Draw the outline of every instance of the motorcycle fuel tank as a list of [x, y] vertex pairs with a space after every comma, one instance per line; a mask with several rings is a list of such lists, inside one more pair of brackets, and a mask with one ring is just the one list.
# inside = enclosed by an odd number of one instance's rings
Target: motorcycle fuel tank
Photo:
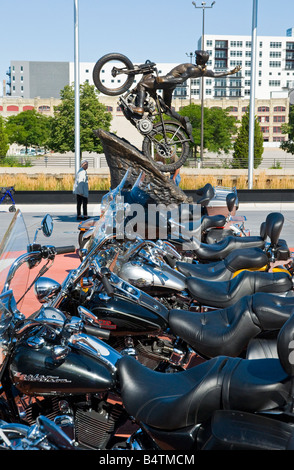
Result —
[[113, 388], [115, 383], [114, 372], [110, 364], [106, 364], [110, 354], [117, 355], [116, 359], [120, 357], [118, 353], [110, 348], [111, 354], [106, 347], [101, 346], [100, 351], [105, 357], [106, 361], [102, 360], [97, 352], [97, 358], [79, 349], [74, 349], [70, 348], [64, 358], [55, 358], [53, 353], [52, 344], [45, 340], [37, 341], [34, 337], [23, 341], [16, 347], [10, 362], [10, 374], [13, 382], [17, 389], [23, 393], [30, 395], [39, 395], [44, 396], [57, 394], [62, 395], [99, 392], [108, 390]]
[[110, 298], [102, 299], [98, 295], [93, 297], [87, 306], [98, 319], [101, 328], [110, 330], [112, 336], [126, 334], [138, 334], [159, 331], [166, 328], [168, 320], [168, 310], [162, 304], [143, 292], [141, 292], [138, 299], [129, 299], [122, 295], [116, 295]]
[[137, 260], [125, 263], [122, 267], [119, 273], [120, 277], [130, 283], [144, 290], [150, 287], [154, 287], [171, 291], [175, 291], [182, 292], [186, 287], [185, 276], [179, 272], [166, 265], [160, 266], [154, 266]]

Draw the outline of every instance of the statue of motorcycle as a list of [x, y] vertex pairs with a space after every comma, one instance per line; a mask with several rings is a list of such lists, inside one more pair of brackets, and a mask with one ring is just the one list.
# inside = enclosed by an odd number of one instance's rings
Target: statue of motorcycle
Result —
[[[191, 154], [191, 147], [194, 142], [192, 134], [192, 127], [189, 121], [177, 113], [171, 108], [166, 105], [160, 95], [154, 90], [149, 90], [144, 103], [144, 115], [139, 116], [133, 109], [136, 98], [136, 89], [128, 91], [134, 82], [135, 76], [138, 75], [145, 77], [149, 75], [157, 74], [156, 64], [147, 60], [145, 64], [137, 65], [133, 65], [131, 61], [125, 55], [118, 53], [111, 53], [105, 55], [98, 60], [93, 69], [93, 80], [95, 85], [99, 91], [107, 95], [114, 96], [126, 93], [120, 97], [118, 103], [124, 115], [137, 129], [143, 136], [142, 151], [147, 157], [152, 158], [158, 169], [164, 172], [172, 172], [181, 167]], [[111, 74], [113, 78], [118, 77], [120, 82], [119, 87], [111, 88], [110, 84], [106, 87], [103, 77], [103, 73], [105, 67], [111, 67]], [[164, 119], [164, 114], [169, 116], [169, 120]]]

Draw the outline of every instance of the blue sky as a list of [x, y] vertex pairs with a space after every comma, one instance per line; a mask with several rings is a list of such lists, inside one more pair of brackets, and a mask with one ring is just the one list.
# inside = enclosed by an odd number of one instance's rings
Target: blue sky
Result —
[[[188, 60], [186, 54], [196, 49], [202, 30], [202, 10], [194, 8], [191, 0], [150, 0], [146, 2], [141, 0], [79, 0], [79, 40], [80, 62], [94, 62], [107, 52], [121, 52], [129, 56], [133, 62], [149, 59], [156, 62], [173, 62], [180, 63]], [[60, 61], [74, 61], [74, 0], [14, 0], [10, 2], [1, 0], [1, 35], [0, 72], [1, 83], [0, 94], [2, 96], [2, 83], [11, 60]], [[230, 34], [251, 35], [253, 0], [216, 0], [215, 6], [205, 12], [205, 34]], [[294, 27], [294, 0], [258, 0], [258, 23], [257, 34], [261, 36], [285, 36], [287, 28]], [[207, 1], [207, 6], [211, 5], [211, 1]], [[201, 0], [195, 3], [200, 6]]]

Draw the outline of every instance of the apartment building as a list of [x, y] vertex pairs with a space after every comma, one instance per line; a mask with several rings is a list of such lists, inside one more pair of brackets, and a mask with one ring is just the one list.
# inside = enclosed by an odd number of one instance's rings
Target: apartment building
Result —
[[[231, 76], [204, 80], [204, 96], [210, 98], [247, 98], [250, 96], [251, 78], [251, 36], [217, 35], [205, 35], [205, 49], [209, 52], [210, 56], [208, 67], [218, 72], [222, 72], [232, 69], [239, 64], [242, 68], [238, 73]], [[256, 72], [255, 95], [257, 99], [270, 99], [276, 97], [288, 96], [294, 88], [294, 44], [293, 29], [289, 29], [285, 37], [257, 36], [256, 53]], [[199, 93], [199, 81], [197, 82], [192, 80], [191, 87], [191, 93], [193, 97]], [[199, 38], [198, 47], [201, 48], [201, 40]]]

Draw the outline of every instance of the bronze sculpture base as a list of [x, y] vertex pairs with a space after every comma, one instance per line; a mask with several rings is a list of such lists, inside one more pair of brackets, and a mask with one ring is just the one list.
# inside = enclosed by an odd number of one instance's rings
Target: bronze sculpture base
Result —
[[105, 130], [99, 129], [94, 131], [101, 141], [110, 171], [111, 183], [111, 188], [116, 188], [128, 169], [130, 169], [130, 176], [129, 180], [131, 185], [135, 182], [141, 171], [145, 173], [144, 185], [148, 188], [149, 195], [159, 204], [184, 204], [191, 203], [192, 199], [186, 196], [184, 192], [172, 182], [166, 174], [161, 172], [156, 166], [153, 161], [147, 157], [135, 147], [126, 140], [117, 136]]

